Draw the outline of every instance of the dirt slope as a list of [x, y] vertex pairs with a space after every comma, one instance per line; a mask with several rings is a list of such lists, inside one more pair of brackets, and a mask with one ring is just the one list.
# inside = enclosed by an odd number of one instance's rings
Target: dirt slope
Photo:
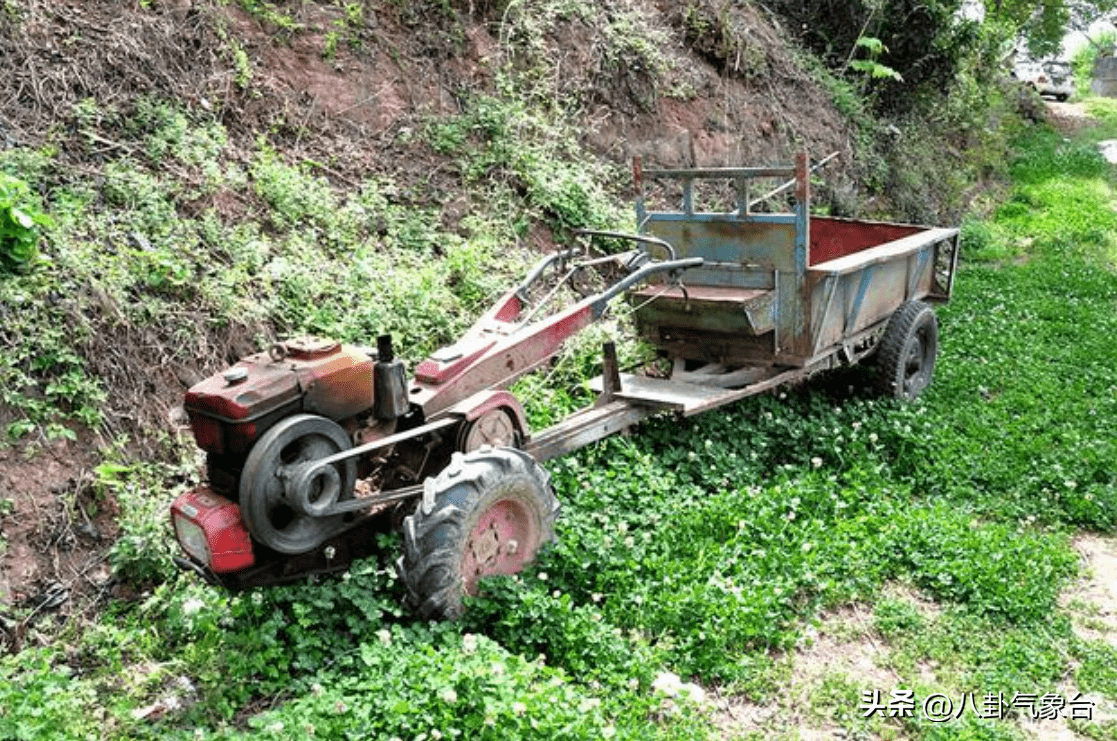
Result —
[[[130, 151], [115, 135], [120, 120], [142, 99], [170, 100], [220, 121], [246, 162], [260, 134], [291, 161], [313, 161], [337, 188], [347, 188], [378, 171], [431, 196], [449, 227], [470, 208], [452, 195], [458, 183], [445, 160], [419, 138], [406, 136], [434, 116], [456, 114], [471, 95], [496, 95], [498, 74], [541, 68], [553, 74], [535, 91], [581, 113], [581, 144], [596, 155], [622, 164], [637, 154], [660, 166], [783, 163], [804, 149], [817, 159], [835, 150], [844, 156], [826, 173], [833, 188], [822, 192], [838, 212], [851, 207], [842, 197], [856, 180], [849, 129], [826, 93], [800, 68], [778, 23], [753, 6], [735, 4], [728, 14], [710, 0], [690, 3], [688, 10], [666, 0], [622, 0], [586, 5], [582, 14], [552, 15], [542, 32], [533, 25], [546, 8], [518, 16], [489, 2], [344, 4], [327, 2], [228, 3], [215, 0], [73, 0], [30, 0], [0, 11], [0, 100], [0, 148], [55, 146], [63, 163], [56, 177], [98, 180], [104, 162]], [[90, 473], [104, 438], [83, 432], [76, 442], [45, 443], [0, 453], [0, 525], [8, 545], [0, 551], [0, 617], [6, 602], [56, 610], [59, 596], [100, 595], [110, 576], [104, 555], [115, 534], [112, 502], [91, 500]], [[106, 378], [112, 429], [174, 431], [173, 410], [189, 382], [240, 351], [250, 331], [207, 337], [210, 350], [193, 368], [161, 368], [159, 337], [109, 337], [113, 353], [91, 352], [91, 366]], [[214, 207], [233, 220], [252, 206], [216, 197], [192, 204], [198, 212]], [[0, 639], [10, 644], [26, 641], [29, 623], [0, 623]], [[634, 26], [620, 41], [604, 34], [620, 18]], [[618, 54], [632, 38], [651, 38], [654, 44]], [[77, 608], [73, 599], [61, 604], [61, 616]], [[0, 424], [12, 418], [0, 406]]]

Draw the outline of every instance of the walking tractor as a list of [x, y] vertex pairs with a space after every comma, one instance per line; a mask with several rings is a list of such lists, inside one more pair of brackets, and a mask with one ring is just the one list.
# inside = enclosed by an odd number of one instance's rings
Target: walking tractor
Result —
[[[794, 166], [642, 171], [638, 161], [634, 168], [638, 233], [583, 232], [631, 247], [624, 253], [593, 257], [575, 248], [545, 257], [457, 342], [433, 353], [408, 377], [389, 336], [381, 336], [374, 351], [310, 337], [278, 343], [189, 388], [184, 402], [197, 443], [207, 454], [208, 483], [180, 496], [172, 507], [172, 523], [185, 556], [178, 561], [212, 582], [239, 588], [344, 569], [356, 557], [371, 553], [376, 528], [402, 528], [403, 552], [396, 563], [410, 606], [423, 618], [454, 617], [483, 576], [519, 572], [552, 537], [559, 506], [541, 463], [660, 414], [695, 415], [833, 367], [873, 360], [881, 393], [902, 399], [914, 399], [932, 379], [939, 329], [930, 304], [949, 299], [958, 257], [958, 231], [953, 229], [810, 216], [808, 159], [801, 155]], [[602, 375], [589, 384], [598, 393], [595, 403], [541, 432], [529, 429], [523, 409], [508, 388], [516, 378], [546, 364], [568, 339], [600, 318], [612, 300], [624, 296], [631, 302], [637, 331], [659, 351], [658, 373], [620, 372], [612, 346], [605, 346]], [[682, 197], [680, 210], [651, 210], [665, 192]], [[750, 188], [774, 178], [783, 186], [752, 201]], [[756, 209], [780, 192], [786, 213]], [[730, 204], [720, 210], [698, 210], [694, 201], [708, 198]]]

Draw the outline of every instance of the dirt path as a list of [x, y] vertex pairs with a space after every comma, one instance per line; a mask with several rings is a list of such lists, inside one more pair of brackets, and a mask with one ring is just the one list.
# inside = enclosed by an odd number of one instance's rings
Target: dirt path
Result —
[[[848, 727], [860, 728], [855, 738], [908, 738], [892, 723], [887, 736], [874, 735], [869, 724], [861, 720], [858, 706], [844, 701], [851, 690], [880, 689], [885, 698], [894, 687], [942, 687], [949, 677], [940, 677], [935, 662], [920, 661], [913, 671], [897, 671], [892, 649], [874, 628], [873, 608], [869, 605], [851, 605], [827, 614], [817, 626], [808, 629], [800, 646], [776, 669], [780, 690], [769, 703], [756, 703], [740, 697], [714, 695], [715, 719], [725, 738], [745, 738], [752, 734], [771, 737], [812, 740], [847, 738]], [[1086, 641], [1104, 641], [1117, 647], [1117, 537], [1090, 534], [1078, 536], [1072, 543], [1082, 558], [1081, 577], [1062, 594], [1061, 607], [1071, 618], [1075, 635]], [[1091, 737], [1078, 735], [1064, 718], [1048, 721], [1020, 720], [1019, 727], [1027, 737], [1041, 741], [1074, 741]], [[906, 587], [892, 586], [884, 591], [889, 600], [909, 603], [924, 620], [933, 621], [942, 609]], [[1091, 716], [1095, 724], [1117, 722], [1117, 704], [1097, 693], [1083, 692], [1083, 697], [1096, 703]], [[1042, 688], [1072, 699], [1080, 691], [1070, 675], [1057, 688]]]

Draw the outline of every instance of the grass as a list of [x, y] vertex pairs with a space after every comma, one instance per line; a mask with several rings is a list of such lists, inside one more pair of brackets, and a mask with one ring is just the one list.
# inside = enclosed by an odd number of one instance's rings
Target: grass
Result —
[[[125, 534], [113, 553], [117, 571], [149, 586], [139, 601], [114, 603], [94, 622], [53, 626], [53, 639], [0, 658], [0, 738], [376, 738], [717, 739], [722, 708], [655, 691], [656, 678], [669, 671], [719, 694], [777, 705], [813, 623], [835, 609], [860, 604], [894, 685], [866, 686], [863, 677], [830, 673], [808, 688], [804, 722], [880, 738], [1021, 738], [1019, 722], [965, 716], [945, 724], [927, 722], [917, 701], [912, 717], [864, 717], [858, 708], [866, 691], [909, 689], [915, 697], [1042, 693], [1073, 684], [1095, 702], [1117, 703], [1113, 647], [1079, 637], [1058, 598], [1079, 572], [1071, 538], [1083, 531], [1112, 533], [1117, 522], [1114, 471], [1117, 407], [1113, 176], [1092, 145], [1117, 133], [1117, 119], [1104, 117], [1098, 129], [1069, 140], [1042, 126], [1024, 132], [1015, 143], [1010, 196], [987, 220], [969, 220], [954, 301], [940, 310], [942, 346], [935, 382], [917, 404], [903, 406], [873, 398], [854, 371], [686, 421], [658, 419], [549, 465], [563, 509], [558, 544], [521, 576], [493, 580], [457, 624], [422, 624], [407, 617], [390, 563], [399, 540], [383, 536], [383, 558], [359, 562], [342, 579], [230, 594], [172, 574], [161, 503], [190, 482], [187, 466], [109, 462], [97, 469], [98, 485], [125, 505]], [[390, 329], [412, 362], [449, 339], [521, 268], [526, 256], [502, 254], [524, 224], [540, 218], [555, 229], [621, 218], [608, 195], [574, 164], [575, 144], [551, 139], [544, 117], [491, 100], [474, 100], [458, 116], [430, 123], [431, 146], [463, 151], [457, 166], [469, 198], [500, 201], [453, 233], [391, 180], [369, 180], [352, 192], [338, 192], [309, 163], [291, 164], [262, 141], [246, 163], [222, 158], [227, 144], [213, 122], [185, 125], [180, 114], [153, 103], [129, 119], [136, 152], [106, 168], [103, 185], [66, 181], [50, 189], [49, 264], [0, 282], [0, 305], [19, 319], [4, 326], [5, 401], [23, 414], [9, 434], [94, 416], [106, 393], [75, 348], [101, 328], [176, 327], [187, 305], [195, 322], [219, 324], [237, 315], [283, 332], [311, 331], [359, 341]], [[592, 360], [577, 347], [534, 392], [533, 421], [552, 419], [575, 401], [570, 381]], [[0, 165], [49, 186], [51, 154], [5, 150]], [[186, 218], [182, 203], [203, 203], [215, 193], [253, 205], [245, 219], [230, 223], [212, 209]], [[778, 719], [754, 737], [795, 737], [796, 726]], [[1113, 738], [1112, 722], [1080, 723], [1091, 738]], [[168, 331], [187, 354], [190, 326]]]

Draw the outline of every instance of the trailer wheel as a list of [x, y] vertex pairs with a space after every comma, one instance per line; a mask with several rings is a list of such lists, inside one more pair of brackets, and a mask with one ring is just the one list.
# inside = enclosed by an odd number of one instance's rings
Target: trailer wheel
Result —
[[882, 395], [908, 401], [915, 399], [931, 381], [935, 365], [938, 346], [938, 322], [931, 307], [920, 301], [908, 301], [893, 313], [888, 322], [877, 352], [877, 387]]
[[540, 548], [554, 539], [553, 527], [560, 509], [544, 469], [524, 452], [509, 448], [491, 449], [486, 447], [468, 454], [455, 453], [451, 462], [439, 475], [426, 481], [422, 501], [415, 513], [403, 520], [404, 552], [395, 566], [407, 589], [407, 605], [424, 619], [452, 619], [461, 615], [463, 594], [475, 595], [480, 577], [517, 573], [533, 560]]

